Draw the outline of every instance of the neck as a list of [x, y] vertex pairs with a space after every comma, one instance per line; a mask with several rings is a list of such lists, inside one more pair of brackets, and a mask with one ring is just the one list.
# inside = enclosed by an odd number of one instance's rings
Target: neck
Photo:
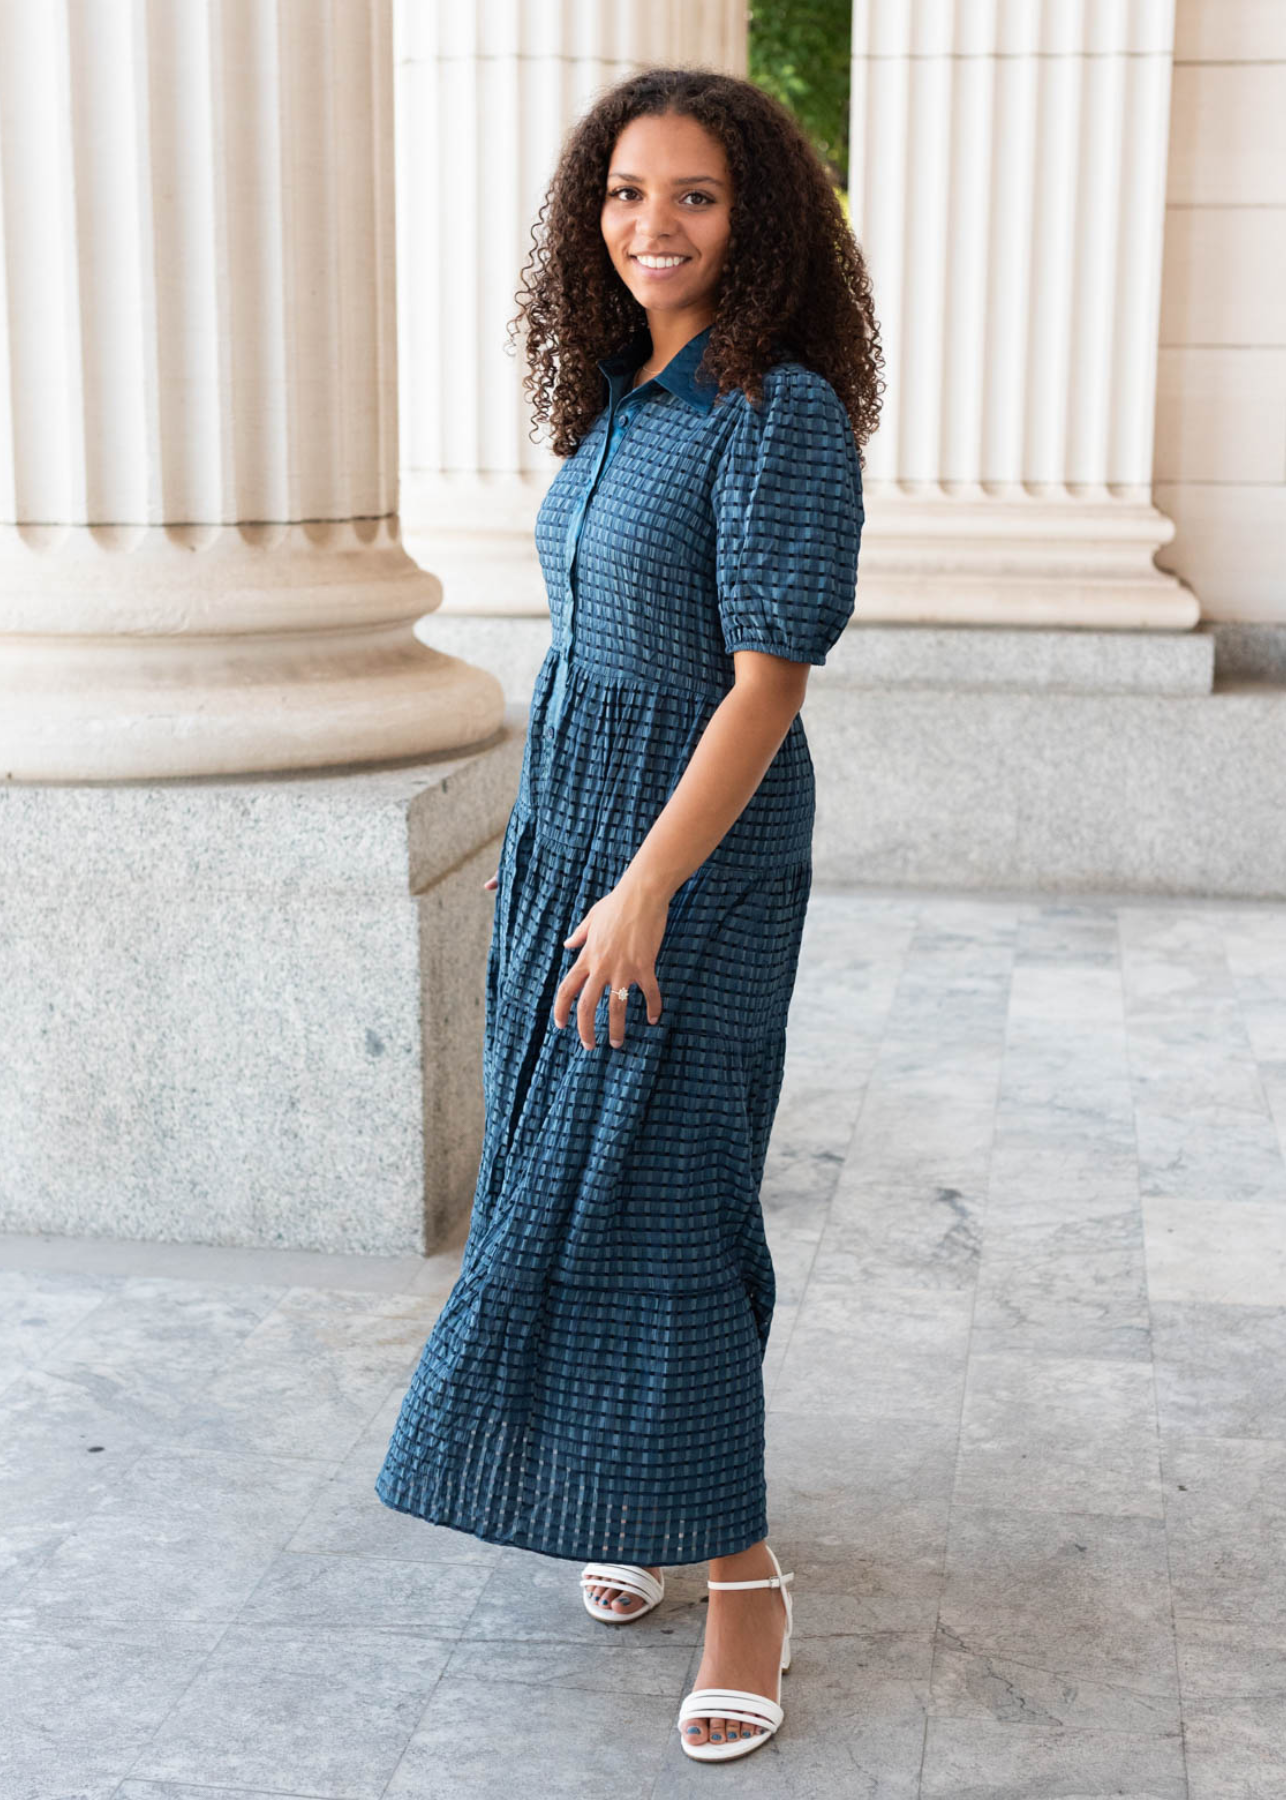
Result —
[[715, 313], [708, 308], [685, 310], [681, 312], [667, 311], [663, 313], [649, 312], [647, 316], [648, 329], [651, 337], [652, 350], [639, 373], [639, 379], [645, 379], [661, 371], [692, 339], [714, 321]]

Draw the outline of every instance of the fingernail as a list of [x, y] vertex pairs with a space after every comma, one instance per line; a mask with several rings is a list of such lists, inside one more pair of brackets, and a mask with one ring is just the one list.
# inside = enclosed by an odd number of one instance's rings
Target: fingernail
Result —
[[618, 1048], [623, 1046], [623, 1039], [612, 1038], [611, 1042], [612, 1046]]

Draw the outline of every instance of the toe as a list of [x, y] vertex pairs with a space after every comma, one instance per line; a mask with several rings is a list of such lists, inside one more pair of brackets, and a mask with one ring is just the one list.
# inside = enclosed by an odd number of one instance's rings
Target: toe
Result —
[[720, 1716], [709, 1719], [709, 1738], [711, 1743], [719, 1743], [725, 1741], [724, 1721]]
[[616, 1611], [623, 1613], [627, 1613], [633, 1610], [637, 1596], [627, 1590], [618, 1590], [613, 1603]]
[[704, 1719], [692, 1718], [685, 1721], [682, 1728], [685, 1739], [690, 1744], [702, 1744], [707, 1741], [708, 1733], [708, 1721]]

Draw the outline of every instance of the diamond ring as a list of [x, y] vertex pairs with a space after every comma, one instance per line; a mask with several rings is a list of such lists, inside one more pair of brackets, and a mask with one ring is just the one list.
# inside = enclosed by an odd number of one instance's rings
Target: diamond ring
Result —
[[623, 1001], [627, 1000], [629, 991], [628, 986], [623, 986], [614, 990], [615, 997]]

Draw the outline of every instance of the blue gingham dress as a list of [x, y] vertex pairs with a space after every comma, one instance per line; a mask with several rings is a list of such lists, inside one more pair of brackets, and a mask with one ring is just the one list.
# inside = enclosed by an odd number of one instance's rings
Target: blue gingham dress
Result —
[[386, 1505], [485, 1539], [560, 1557], [670, 1566], [737, 1552], [767, 1535], [762, 1364], [776, 1296], [758, 1189], [783, 1073], [786, 1021], [811, 878], [814, 770], [798, 714], [754, 795], [715, 850], [674, 895], [656, 965], [663, 1016], [651, 1026], [642, 989], [630, 987], [623, 1048], [609, 1046], [607, 992], [597, 1002], [594, 1050], [552, 1019], [554, 992], [579, 952], [562, 944], [586, 910], [618, 881], [672, 791], [734, 675], [732, 651], [746, 647], [820, 665], [852, 614], [863, 512], [860, 462], [846, 411], [828, 380], [795, 360], [770, 366], [758, 410], [739, 389], [713, 404], [714, 385], [696, 375], [708, 327], [651, 380], [630, 389], [651, 342], [645, 332], [599, 365], [607, 379], [607, 405], [553, 480], [539, 511], [535, 537], [551, 604], [553, 638], [534, 685], [518, 795], [504, 833], [486, 978], [484, 1142], [464, 1263], [412, 1375], [375, 1488]]

